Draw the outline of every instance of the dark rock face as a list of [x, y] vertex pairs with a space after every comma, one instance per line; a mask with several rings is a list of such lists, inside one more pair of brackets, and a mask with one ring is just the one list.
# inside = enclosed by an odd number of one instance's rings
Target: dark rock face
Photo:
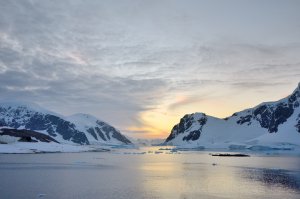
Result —
[[300, 115], [299, 113], [297, 120], [297, 124], [294, 126], [296, 127], [298, 132], [300, 133]]
[[175, 125], [172, 130], [171, 133], [166, 140], [166, 142], [167, 142], [173, 139], [178, 135], [182, 133], [192, 125], [192, 122], [190, 120], [190, 115], [186, 114], [188, 115], [186, 115], [181, 119], [179, 124]]
[[201, 126], [205, 125], [207, 121], [207, 119], [204, 114], [204, 117], [203, 117], [200, 119], [198, 121]]
[[264, 128], [268, 129], [269, 133], [274, 133], [278, 132], [278, 126], [286, 122], [292, 115], [294, 113], [294, 109], [298, 107], [299, 107], [299, 90], [296, 90], [293, 94], [288, 97], [286, 101], [284, 101], [276, 103], [267, 103], [262, 105], [257, 108], [252, 110], [250, 114], [246, 116], [241, 116], [237, 123], [241, 125], [245, 124], [246, 122], [249, 126], [251, 124], [252, 120], [258, 120], [262, 128]]
[[96, 140], [98, 140], [97, 136], [93, 128], [89, 128], [88, 130], [87, 128], [87, 132], [91, 134]]
[[199, 139], [201, 134], [201, 130], [194, 130], [196, 131], [192, 131], [189, 133], [190, 134], [184, 137], [183, 138], [184, 141], [189, 141], [190, 140], [194, 141]]
[[105, 141], [110, 140], [112, 139], [110, 138], [114, 138], [124, 143], [125, 144], [131, 144], [131, 141], [129, 140], [119, 132], [119, 131], [112, 127], [107, 125], [106, 123], [100, 121], [96, 121], [97, 125], [100, 125], [93, 128], [92, 127], [87, 130], [96, 140], [98, 140], [97, 136], [98, 134], [100, 138]]
[[19, 142], [37, 142], [39, 141], [34, 140], [29, 136], [23, 136], [25, 137], [21, 137], [19, 140]]
[[46, 130], [49, 134], [50, 135], [56, 136], [56, 133], [62, 135], [63, 139], [73, 141], [74, 143], [83, 144], [89, 144], [89, 142], [86, 137], [84, 133], [79, 131], [75, 129], [75, 125], [72, 123], [68, 121], [66, 121], [56, 116], [47, 114], [48, 115], [41, 115], [37, 113], [32, 117], [31, 117], [29, 121], [25, 126], [26, 129], [35, 130]]
[[131, 141], [129, 140], [123, 135], [119, 132], [115, 130], [114, 129], [112, 136], [114, 138], [126, 144], [131, 144]]
[[4, 129], [0, 129], [0, 136], [2, 135], [6, 135], [15, 137], [19, 137], [20, 138], [19, 141], [22, 142], [38, 142], [35, 140], [38, 140], [42, 142], [53, 142], [60, 143], [53, 138], [47, 135], [33, 131], [29, 130], [24, 130], [12, 129], [2, 128]]
[[169, 136], [166, 140], [166, 142], [173, 140], [176, 137], [180, 134], [182, 134], [186, 131], [188, 131], [191, 126], [192, 126], [194, 122], [198, 122], [200, 124], [200, 128], [197, 130], [191, 131], [187, 136], [183, 137], [183, 140], [186, 141], [190, 141], [190, 140], [194, 141], [199, 139], [202, 131], [202, 127], [206, 124], [207, 120], [207, 119], [204, 113], [202, 118], [201, 118], [197, 121], [195, 121], [194, 116], [194, 114], [189, 115], [187, 114], [181, 119], [179, 124], [175, 125], [172, 130], [170, 135]]
[[255, 117], [258, 118], [258, 115], [260, 115], [261, 119], [259, 119], [260, 125], [264, 128], [268, 128], [269, 124], [269, 120], [267, 119], [271, 118], [271, 112], [269, 111], [267, 106], [266, 105], [262, 105], [253, 112]]
[[249, 126], [251, 123], [252, 115], [248, 115], [244, 117], [240, 117], [240, 120], [237, 121], [238, 124], [241, 124], [248, 123]]
[[206, 124], [207, 120], [208, 119], [204, 116], [198, 120], [199, 125], [200, 123], [200, 128], [197, 130], [191, 131], [187, 136], [183, 137], [183, 140], [186, 141], [190, 141], [190, 140], [194, 141], [199, 139], [202, 131], [203, 126]]
[[276, 133], [278, 130], [278, 126], [283, 123], [286, 122], [289, 117], [294, 113], [294, 109], [292, 104], [285, 104], [281, 103], [276, 106], [275, 107], [271, 106], [264, 105], [255, 110], [254, 110], [253, 114], [254, 114], [256, 121], [257, 119], [260, 123], [261, 127], [266, 128], [268, 129], [269, 133]]
[[95, 127], [95, 129], [99, 136], [105, 141], [107, 141], [107, 140], [104, 135], [102, 131], [101, 131], [99, 127]]
[[[112, 126], [104, 125], [106, 126], [102, 127], [102, 130], [105, 131], [105, 134], [108, 140], [112, 139], [111, 138], [110, 135], [110, 133], [112, 137], [126, 144], [130, 144], [131, 142], [131, 141], [127, 139], [127, 138], [114, 128]], [[103, 133], [102, 134], [104, 137]]]

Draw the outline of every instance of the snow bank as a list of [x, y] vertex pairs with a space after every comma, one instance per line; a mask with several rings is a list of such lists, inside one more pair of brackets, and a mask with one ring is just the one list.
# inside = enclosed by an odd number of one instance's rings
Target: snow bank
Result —
[[35, 143], [17, 142], [9, 144], [0, 144], [0, 153], [5, 153], [12, 154], [16, 153], [20, 154], [35, 153], [49, 153], [68, 152], [68, 153], [75, 152], [101, 152], [108, 151], [111, 149], [110, 148], [106, 146], [84, 145], [72, 145], [68, 144], [48, 143], [39, 142]]

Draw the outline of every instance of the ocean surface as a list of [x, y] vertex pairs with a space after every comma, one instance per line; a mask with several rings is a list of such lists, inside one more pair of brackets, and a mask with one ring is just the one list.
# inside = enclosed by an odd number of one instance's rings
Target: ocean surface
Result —
[[250, 199], [280, 199], [284, 198], [291, 199], [300, 199], [300, 154], [283, 154], [275, 152], [267, 152], [248, 153], [252, 157], [217, 157], [209, 155], [220, 151], [184, 151], [173, 153], [168, 150], [159, 150], [159, 147], [151, 147], [138, 149], [116, 149], [110, 152], [27, 154], [0, 154], [0, 199], [33, 199], [37, 198], [66, 199], [139, 199], [187, 199], [191, 198], [212, 199], [233, 198]]

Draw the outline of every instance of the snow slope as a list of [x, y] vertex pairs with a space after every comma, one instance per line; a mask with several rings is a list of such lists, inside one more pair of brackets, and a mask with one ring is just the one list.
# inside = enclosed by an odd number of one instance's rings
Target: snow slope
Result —
[[11, 154], [18, 154], [39, 153], [53, 153], [62, 152], [66, 153], [85, 152], [99, 152], [110, 151], [109, 147], [104, 146], [86, 145], [65, 144], [51, 143], [37, 142], [39, 143], [18, 142], [13, 142], [15, 143], [7, 144], [0, 144], [0, 153]]
[[80, 113], [69, 116], [65, 119], [75, 124], [76, 128], [80, 131], [84, 132], [88, 139], [91, 145], [92, 144], [99, 144], [97, 143], [108, 144], [116, 145], [125, 144], [129, 144], [132, 142], [119, 132], [119, 130], [118, 130], [106, 123], [97, 119], [97, 118], [91, 115]]
[[285, 98], [275, 102], [269, 102], [263, 103], [253, 108], [247, 109], [233, 114], [232, 116], [222, 119], [209, 116], [203, 113], [198, 113], [188, 114], [183, 117], [178, 124], [174, 126], [168, 138], [166, 139], [164, 144], [169, 145], [174, 145], [184, 147], [204, 147], [209, 148], [246, 147], [250, 148], [256, 146], [257, 150], [261, 146], [269, 146], [275, 148], [297, 147], [300, 146], [300, 82], [298, 86], [292, 94]]

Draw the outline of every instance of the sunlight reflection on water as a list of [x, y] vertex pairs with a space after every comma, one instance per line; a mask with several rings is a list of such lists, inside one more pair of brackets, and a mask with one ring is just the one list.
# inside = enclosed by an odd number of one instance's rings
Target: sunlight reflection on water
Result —
[[[208, 152], [186, 152], [188, 153], [175, 156], [152, 157], [150, 162], [148, 156], [140, 157], [144, 160], [140, 168], [144, 178], [143, 185], [143, 189], [148, 190], [153, 190], [157, 198], [251, 198], [255, 197], [262, 198], [280, 198], [284, 197], [291, 198], [299, 198], [300, 188], [299, 170], [290, 174], [287, 170], [277, 169], [273, 167], [278, 167], [299, 169], [299, 158], [283, 157], [270, 157], [234, 158], [214, 157], [208, 156]], [[251, 168], [255, 163], [258, 168]], [[292, 165], [294, 162], [298, 164]]]
[[171, 154], [166, 150], [159, 154], [154, 151], [162, 151], [155, 147], [137, 150], [118, 150], [106, 153], [45, 154], [19, 155], [0, 155], [0, 198], [34, 198], [40, 194], [45, 194], [42, 198], [84, 198], [88, 199], [97, 198], [156, 198], [160, 199], [179, 198], [201, 198], [206, 199], [217, 198], [270, 198], [274, 199], [278, 198], [300, 198], [300, 156], [268, 156], [261, 154], [253, 154], [249, 157], [211, 157], [208, 151], [183, 152], [179, 154]]

